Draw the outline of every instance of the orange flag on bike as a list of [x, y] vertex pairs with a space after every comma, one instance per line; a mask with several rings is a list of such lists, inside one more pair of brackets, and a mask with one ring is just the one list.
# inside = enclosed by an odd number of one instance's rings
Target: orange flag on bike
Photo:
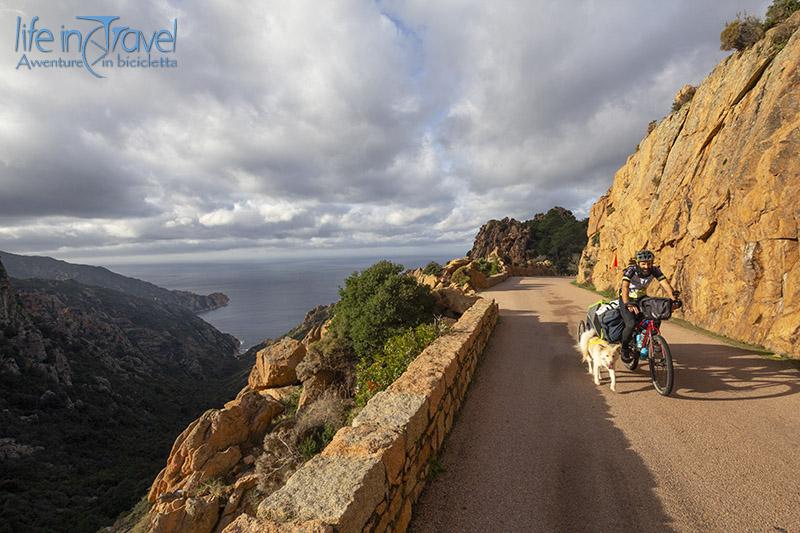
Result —
[[618, 259], [616, 253], [613, 262], [613, 266], [614, 268], [618, 268]]

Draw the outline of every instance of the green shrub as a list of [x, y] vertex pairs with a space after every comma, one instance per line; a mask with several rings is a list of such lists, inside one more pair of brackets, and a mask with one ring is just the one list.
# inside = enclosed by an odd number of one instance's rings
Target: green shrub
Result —
[[526, 253], [534, 257], [544, 256], [552, 262], [559, 274], [572, 274], [577, 273], [572, 265], [572, 258], [574, 254], [580, 254], [587, 242], [588, 218], [580, 221], [576, 220], [572, 212], [559, 207], [553, 207], [546, 213], [536, 214], [533, 219], [525, 222], [530, 231], [529, 242]]
[[441, 275], [443, 269], [442, 265], [434, 261], [430, 261], [423, 269], [423, 274], [437, 276]]
[[757, 17], [739, 13], [734, 21], [727, 22], [723, 30], [720, 35], [720, 50], [730, 50], [735, 49], [739, 51], [744, 50], [750, 47], [760, 40], [764, 36], [764, 31], [762, 23]]
[[476, 262], [477, 269], [487, 276], [491, 276], [499, 273], [500, 269], [499, 265], [496, 261], [488, 260], [484, 258], [479, 258]]
[[423, 324], [413, 328], [409, 328], [397, 335], [387, 340], [382, 351], [369, 359], [364, 359], [359, 362], [356, 369], [356, 375], [357, 389], [355, 401], [357, 406], [364, 406], [370, 398], [378, 392], [384, 390], [400, 376], [414, 359], [438, 336], [439, 332], [435, 324]]
[[309, 460], [315, 455], [321, 452], [333, 438], [338, 428], [329, 424], [327, 424], [318, 430], [304, 438], [298, 446], [298, 451], [305, 460]]
[[467, 273], [467, 266], [462, 266], [455, 270], [451, 276], [450, 280], [453, 285], [460, 286], [470, 281], [470, 277]]
[[768, 8], [766, 12], [764, 24], [764, 29], [769, 29], [784, 21], [792, 15], [795, 11], [800, 10], [800, 0], [774, 0]]
[[332, 327], [339, 337], [349, 342], [358, 359], [362, 359], [380, 351], [387, 339], [403, 328], [416, 326], [432, 319], [434, 300], [430, 288], [419, 283], [411, 277], [400, 275], [404, 267], [384, 260], [379, 262], [360, 273], [355, 272], [346, 280], [345, 285], [339, 292], [341, 299], [336, 305]]
[[771, 43], [773, 50], [778, 51], [782, 50], [796, 30], [796, 27], [788, 23], [780, 23], [773, 31], [771, 38]]
[[305, 358], [297, 365], [296, 372], [300, 381], [306, 381], [319, 373], [327, 373], [340, 388], [343, 393], [350, 395], [354, 382], [354, 373], [356, 358], [348, 342], [335, 331], [330, 331], [321, 340], [309, 345]]

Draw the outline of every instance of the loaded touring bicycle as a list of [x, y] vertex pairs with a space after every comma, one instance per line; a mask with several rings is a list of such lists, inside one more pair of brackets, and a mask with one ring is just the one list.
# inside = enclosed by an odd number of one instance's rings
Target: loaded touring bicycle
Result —
[[[657, 392], [662, 395], [667, 396], [672, 392], [674, 384], [674, 369], [669, 345], [660, 332], [661, 321], [669, 319], [673, 310], [682, 306], [681, 300], [645, 297], [640, 300], [637, 305], [640, 311], [636, 318], [636, 324], [628, 348], [630, 360], [622, 360], [628, 370], [635, 370], [641, 360], [648, 363], [652, 382]], [[612, 301], [600, 301], [590, 306], [584, 319], [579, 322], [577, 329], [578, 339], [587, 329], [592, 329], [603, 339], [612, 343], [620, 343], [624, 324], [619, 307], [619, 300]]]

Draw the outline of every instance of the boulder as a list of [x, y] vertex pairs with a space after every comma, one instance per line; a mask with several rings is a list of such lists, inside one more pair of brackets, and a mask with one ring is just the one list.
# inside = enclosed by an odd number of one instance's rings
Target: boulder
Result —
[[299, 383], [295, 370], [306, 354], [306, 345], [292, 338], [286, 337], [279, 341], [259, 351], [256, 356], [256, 361], [248, 379], [248, 387], [253, 390], [281, 387]]
[[466, 273], [469, 275], [471, 287], [478, 290], [488, 288], [489, 286], [488, 279], [486, 275], [478, 269], [473, 261]]
[[220, 509], [218, 497], [209, 495], [202, 497], [183, 497], [175, 499], [162, 506], [162, 511], [157, 513], [151, 513], [149, 533], [174, 533], [178, 532], [195, 533], [211, 533], [219, 518]]
[[433, 288], [440, 282], [439, 278], [435, 275], [431, 274], [424, 274], [423, 269], [420, 268], [408, 271], [408, 275], [412, 277], [419, 283], [427, 286]]
[[335, 528], [318, 520], [285, 522], [276, 522], [257, 519], [251, 516], [241, 515], [225, 528], [222, 533], [333, 533]]
[[698, 88], [689, 84], [686, 84], [677, 92], [674, 98], [673, 105], [674, 110], [680, 109], [683, 105], [691, 101], [697, 89]]
[[433, 295], [436, 300], [436, 309], [440, 312], [449, 312], [458, 316], [462, 314], [474, 304], [478, 300], [478, 296], [471, 296], [458, 289], [449, 287], [433, 290]]
[[470, 263], [472, 259], [465, 257], [463, 258], [453, 259], [446, 264], [443, 269], [442, 277], [449, 278], [457, 269]]
[[295, 394], [299, 387], [298, 385], [289, 386], [278, 388], [262, 389], [257, 392], [262, 395], [267, 395], [276, 400], [282, 402], [284, 402], [294, 394]]
[[315, 373], [303, 382], [303, 390], [299, 399], [298, 405], [298, 409], [301, 409], [312, 403], [321, 396], [324, 391], [334, 383], [336, 375], [331, 369], [322, 369]]

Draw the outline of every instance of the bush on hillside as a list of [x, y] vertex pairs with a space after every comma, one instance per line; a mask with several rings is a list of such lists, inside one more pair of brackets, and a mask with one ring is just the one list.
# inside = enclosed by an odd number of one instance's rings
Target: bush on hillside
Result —
[[478, 270], [488, 277], [500, 273], [500, 266], [496, 261], [492, 260], [488, 260], [484, 258], [479, 258], [476, 262], [476, 266]]
[[762, 22], [757, 17], [739, 13], [734, 21], [727, 22], [723, 30], [720, 35], [720, 49], [725, 51], [735, 49], [739, 51], [745, 50], [753, 45], [763, 37], [764, 33]]
[[438, 336], [439, 330], [435, 324], [423, 324], [413, 328], [408, 328], [401, 333], [387, 340], [381, 353], [359, 362], [356, 369], [357, 390], [355, 400], [357, 406], [363, 407], [372, 396], [385, 389], [399, 377], [413, 360]]
[[774, 0], [768, 8], [766, 12], [764, 24], [764, 30], [769, 29], [781, 23], [791, 16], [795, 11], [800, 10], [800, 0]]
[[423, 269], [423, 274], [437, 276], [441, 275], [443, 269], [442, 265], [434, 261], [430, 261]]
[[297, 366], [296, 371], [298, 378], [304, 382], [310, 379], [315, 375], [323, 373], [328, 374], [336, 385], [339, 391], [344, 395], [351, 396], [354, 385], [356, 359], [347, 342], [333, 330], [320, 340], [308, 346], [307, 354]]
[[450, 279], [451, 284], [459, 287], [469, 282], [470, 280], [469, 274], [467, 272], [467, 266], [462, 266], [454, 271]]
[[337, 430], [345, 424], [347, 412], [352, 408], [352, 400], [343, 399], [329, 390], [313, 403], [290, 419], [266, 434], [263, 443], [263, 452], [256, 461], [255, 465], [259, 480], [258, 488], [262, 496], [266, 496], [285, 484], [288, 479], [303, 463], [322, 450], [330, 442]]
[[783, 49], [798, 27], [792, 25], [787, 22], [783, 22], [774, 28], [771, 38], [771, 44], [776, 52]]
[[432, 320], [434, 301], [430, 288], [419, 283], [411, 277], [402, 275], [403, 266], [383, 260], [360, 273], [355, 272], [345, 281], [345, 285], [339, 292], [341, 299], [336, 305], [332, 322], [332, 329], [338, 337], [348, 343], [359, 360], [371, 356], [381, 350], [385, 342], [399, 330], [408, 327], [413, 327]]

